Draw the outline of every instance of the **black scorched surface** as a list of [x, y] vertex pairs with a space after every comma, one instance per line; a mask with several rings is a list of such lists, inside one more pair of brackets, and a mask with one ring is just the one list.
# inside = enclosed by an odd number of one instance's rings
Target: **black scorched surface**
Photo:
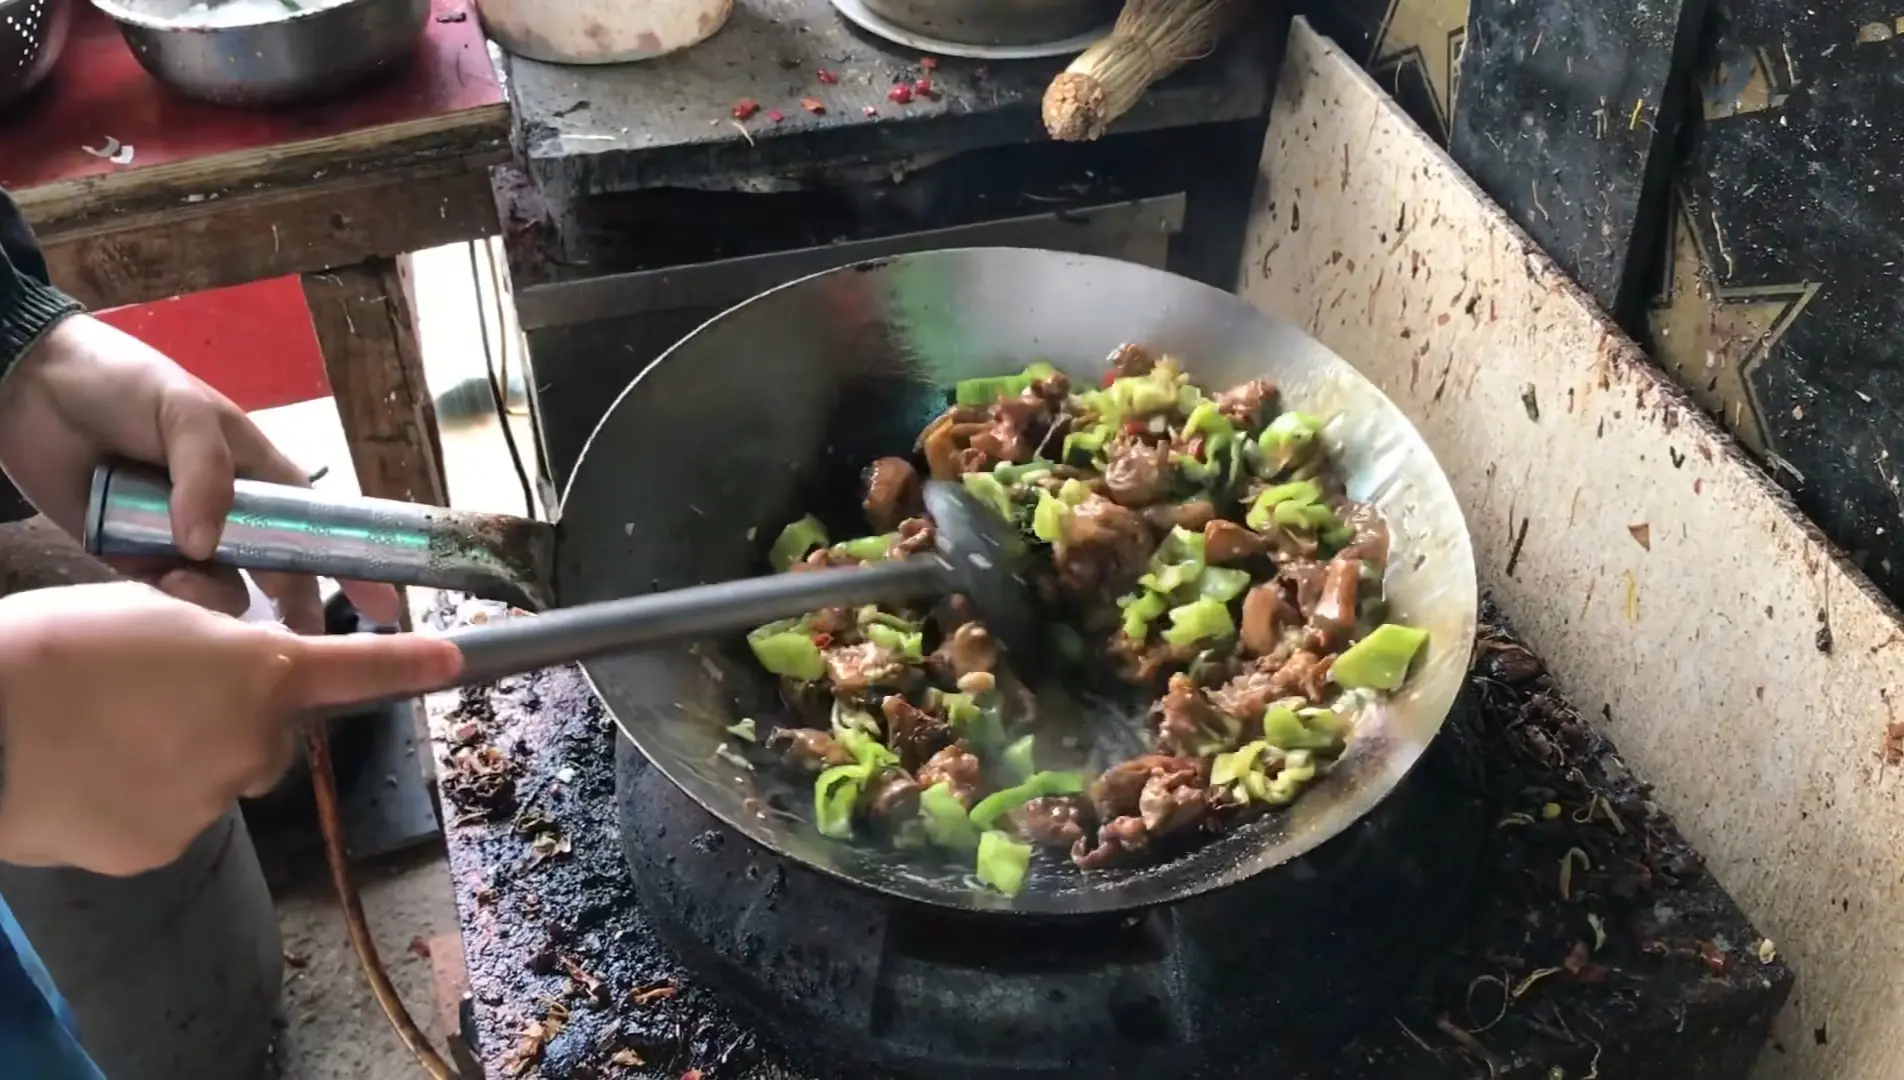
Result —
[[[1370, 1017], [1367, 1034], [1304, 1080], [1400, 1080], [1480, 1077], [1589, 1080], [1724, 1080], [1745, 1075], [1791, 985], [1792, 977], [1604, 739], [1553, 690], [1540, 661], [1522, 648], [1490, 609], [1470, 675], [1481, 704], [1471, 729], [1448, 732], [1475, 745], [1486, 765], [1476, 797], [1497, 824], [1484, 851], [1471, 922], [1399, 1016]], [[467, 956], [479, 1057], [490, 1077], [806, 1080], [839, 1070], [801, 1065], [702, 990], [649, 930], [622, 859], [615, 820], [612, 725], [575, 669], [559, 669], [464, 693], [459, 708], [433, 720], [440, 750], [450, 755], [443, 782], [449, 853]]]

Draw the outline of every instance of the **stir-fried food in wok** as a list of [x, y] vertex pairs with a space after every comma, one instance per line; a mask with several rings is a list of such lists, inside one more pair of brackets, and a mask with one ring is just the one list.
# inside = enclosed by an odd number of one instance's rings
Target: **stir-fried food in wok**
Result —
[[1382, 622], [1382, 578], [1389, 555], [1388, 528], [1374, 508], [1350, 501], [1332, 472], [1317, 416], [1279, 409], [1274, 384], [1259, 380], [1211, 393], [1190, 383], [1170, 358], [1123, 346], [1102, 386], [1080, 389], [1048, 366], [958, 384], [953, 404], [919, 435], [914, 458], [880, 458], [863, 475], [868, 535], [835, 543], [811, 516], [786, 526], [769, 554], [777, 569], [793, 572], [904, 556], [932, 548], [934, 527], [921, 504], [921, 475], [955, 482], [1021, 529], [1030, 548], [1028, 579], [1054, 622], [1055, 648], [1151, 695], [1148, 751], [1093, 774], [1048, 767], [1052, 758], [1082, 759], [1042, 744], [1037, 704], [971, 606], [956, 595], [931, 605], [824, 610], [757, 629], [748, 638], [758, 662], [780, 678], [790, 712], [768, 731], [744, 721], [741, 730], [813, 780], [813, 823], [828, 837], [937, 849], [974, 863], [978, 879], [1009, 895], [1022, 889], [1034, 847], [1060, 849], [1083, 872], [1163, 860], [1208, 836], [1290, 803], [1343, 753], [1365, 699], [1401, 687], [1426, 631]]

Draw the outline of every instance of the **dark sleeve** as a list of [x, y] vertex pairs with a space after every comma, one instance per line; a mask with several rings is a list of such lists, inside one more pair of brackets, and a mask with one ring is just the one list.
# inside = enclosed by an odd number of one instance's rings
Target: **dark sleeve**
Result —
[[80, 309], [80, 304], [51, 286], [45, 261], [20, 211], [4, 190], [0, 190], [0, 378], [7, 372], [35, 345], [45, 331], [64, 317]]

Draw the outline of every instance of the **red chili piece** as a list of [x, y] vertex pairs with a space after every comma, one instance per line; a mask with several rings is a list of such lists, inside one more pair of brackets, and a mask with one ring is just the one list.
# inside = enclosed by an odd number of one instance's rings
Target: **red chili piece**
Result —
[[828, 85], [833, 85], [839, 82], [838, 76], [834, 73], [826, 69], [817, 69], [817, 78], [820, 83]]
[[925, 56], [920, 59], [919, 64], [922, 69], [929, 72], [935, 70], [938, 65], [938, 60], [930, 56]]
[[878, 110], [872, 106], [863, 106], [863, 114], [868, 117], [873, 117], [878, 115]]
[[737, 120], [745, 121], [755, 115], [759, 110], [759, 105], [752, 98], [742, 98], [732, 106], [732, 115]]
[[914, 90], [917, 94], [930, 97], [934, 92], [933, 84], [931, 79], [922, 77], [916, 80], [913, 86]]
[[825, 632], [819, 632], [809, 635], [813, 643], [817, 648], [826, 649], [832, 644], [832, 635]]
[[890, 101], [900, 104], [909, 104], [913, 99], [913, 90], [910, 85], [902, 83], [892, 86], [887, 96]]
[[820, 100], [810, 97], [802, 97], [799, 102], [802, 108], [810, 113], [818, 115], [823, 115], [826, 111], [826, 107]]
[[1118, 377], [1116, 370], [1112, 369], [1105, 372], [1100, 381], [1101, 387], [1108, 388]]
[[776, 109], [768, 111], [765, 115], [768, 120], [775, 124], [781, 123], [785, 118], [783, 113]]

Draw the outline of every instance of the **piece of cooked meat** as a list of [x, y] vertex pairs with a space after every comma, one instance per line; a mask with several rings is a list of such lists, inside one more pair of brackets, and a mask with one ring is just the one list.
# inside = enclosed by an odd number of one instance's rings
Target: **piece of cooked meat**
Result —
[[938, 417], [922, 431], [917, 445], [926, 457], [931, 478], [941, 480], [955, 480], [964, 473], [986, 467], [984, 454], [970, 449], [971, 440], [989, 427], [984, 411], [962, 406], [954, 406]]
[[900, 756], [902, 766], [915, 769], [952, 741], [953, 734], [947, 721], [913, 705], [900, 695], [892, 694], [882, 699], [881, 708], [887, 746]]
[[897, 528], [898, 538], [892, 549], [895, 556], [912, 555], [931, 550], [936, 546], [936, 529], [930, 520], [924, 517], [910, 517], [900, 522]]
[[1309, 623], [1310, 632], [1307, 643], [1310, 648], [1321, 653], [1334, 653], [1345, 646], [1356, 625], [1361, 563], [1358, 559], [1339, 555], [1328, 563], [1323, 576], [1320, 595]]
[[978, 801], [984, 785], [982, 764], [979, 758], [961, 743], [955, 743], [939, 750], [916, 771], [916, 777], [922, 788], [930, 788], [945, 782], [954, 798], [968, 810]]
[[1326, 571], [1325, 564], [1306, 558], [1292, 558], [1279, 561], [1276, 580], [1285, 583], [1296, 607], [1304, 620], [1311, 618], [1322, 595], [1324, 578]]
[[875, 532], [884, 533], [894, 531], [906, 519], [923, 513], [920, 480], [912, 464], [900, 457], [881, 457], [866, 469], [864, 476], [865, 493], [862, 506]]
[[857, 630], [857, 619], [855, 610], [845, 607], [827, 607], [814, 612], [809, 618], [806, 628], [809, 633], [817, 637], [821, 635], [831, 638], [841, 638]]
[[1105, 486], [1113, 500], [1122, 506], [1138, 508], [1158, 502], [1169, 494], [1175, 478], [1168, 444], [1148, 442], [1136, 437], [1124, 436], [1113, 441], [1108, 449], [1108, 463], [1103, 474]]
[[1139, 796], [1139, 815], [1150, 838], [1160, 838], [1196, 825], [1210, 812], [1204, 786], [1206, 778], [1201, 770], [1176, 770], [1155, 773], [1148, 779]]
[[1079, 796], [1046, 796], [1032, 799], [1009, 812], [1007, 819], [1019, 837], [1028, 842], [1044, 847], [1070, 848], [1084, 837], [1090, 818], [1090, 806]]
[[920, 784], [902, 768], [895, 766], [886, 766], [866, 786], [860, 798], [860, 805], [869, 818], [888, 824], [896, 824], [913, 818], [918, 813], [918, 798], [922, 789]]
[[1245, 651], [1258, 656], [1272, 654], [1283, 641], [1285, 629], [1301, 624], [1301, 613], [1289, 602], [1284, 584], [1272, 581], [1252, 587], [1244, 597], [1239, 637]]
[[1390, 533], [1388, 525], [1378, 509], [1370, 505], [1345, 500], [1337, 509], [1338, 518], [1353, 532], [1350, 541], [1338, 552], [1338, 556], [1355, 558], [1379, 570], [1387, 566], [1390, 548]]
[[1252, 380], [1216, 394], [1214, 398], [1220, 412], [1234, 424], [1241, 428], [1252, 429], [1257, 423], [1264, 405], [1275, 397], [1276, 384], [1269, 380]]
[[765, 743], [767, 747], [781, 752], [783, 761], [803, 771], [814, 774], [832, 766], [853, 764], [856, 758], [828, 732], [815, 729], [781, 727], [769, 734]]
[[1166, 693], [1153, 709], [1152, 720], [1157, 746], [1168, 753], [1190, 756], [1204, 752], [1211, 742], [1223, 736], [1232, 725], [1225, 724], [1221, 715], [1187, 674], [1179, 672], [1170, 676]]
[[863, 642], [858, 644], [833, 646], [822, 650], [829, 682], [837, 693], [850, 693], [865, 690], [874, 686], [893, 686], [901, 682], [905, 672], [905, 664], [895, 652], [871, 642]]
[[862, 565], [861, 560], [847, 554], [822, 547], [811, 552], [803, 559], [787, 568], [789, 572], [799, 572]]
[[1270, 546], [1267, 540], [1243, 526], [1227, 519], [1213, 518], [1202, 526], [1205, 545], [1205, 559], [1209, 564], [1222, 565], [1235, 563], [1264, 554]]
[[1075, 594], [1120, 593], [1145, 572], [1153, 547], [1152, 531], [1140, 515], [1102, 496], [1089, 495], [1064, 516], [1062, 535], [1053, 549], [1053, 557], [1062, 587]]
[[1110, 353], [1107, 361], [1113, 374], [1117, 377], [1141, 376], [1149, 373], [1155, 366], [1155, 358], [1144, 348], [1135, 344], [1127, 343], [1119, 346]]
[[1215, 519], [1215, 506], [1207, 499], [1198, 498], [1180, 502], [1155, 504], [1144, 508], [1143, 513], [1146, 520], [1160, 532], [1166, 532], [1176, 526], [1192, 532], [1205, 532]]
[[1148, 854], [1149, 840], [1142, 820], [1133, 814], [1110, 820], [1098, 829], [1095, 845], [1082, 836], [1074, 843], [1071, 854], [1074, 864], [1086, 871], [1104, 869], [1140, 861]]
[[1120, 631], [1110, 639], [1106, 652], [1118, 677], [1127, 683], [1143, 687], [1153, 686], [1166, 674], [1189, 663], [1200, 651], [1198, 644], [1174, 646], [1160, 640], [1134, 640]]
[[1207, 697], [1216, 708], [1227, 715], [1243, 723], [1246, 736], [1259, 731], [1262, 716], [1272, 701], [1288, 694], [1279, 689], [1274, 677], [1282, 662], [1279, 658], [1274, 666], [1267, 669], [1257, 666], [1243, 672], [1221, 686], [1207, 691]]
[[1317, 704], [1327, 696], [1327, 677], [1333, 662], [1333, 656], [1322, 656], [1307, 650], [1299, 650], [1289, 657], [1273, 674], [1271, 684], [1277, 698], [1299, 696]]
[[981, 622], [974, 621], [966, 623], [953, 632], [947, 643], [950, 666], [955, 680], [973, 672], [992, 672], [998, 663], [1000, 652], [998, 644]]
[[1198, 773], [1204, 768], [1200, 759], [1159, 752], [1152, 752], [1135, 757], [1105, 770], [1090, 784], [1089, 793], [1092, 804], [1100, 822], [1139, 812], [1139, 800], [1144, 786], [1153, 774], [1185, 772]]

